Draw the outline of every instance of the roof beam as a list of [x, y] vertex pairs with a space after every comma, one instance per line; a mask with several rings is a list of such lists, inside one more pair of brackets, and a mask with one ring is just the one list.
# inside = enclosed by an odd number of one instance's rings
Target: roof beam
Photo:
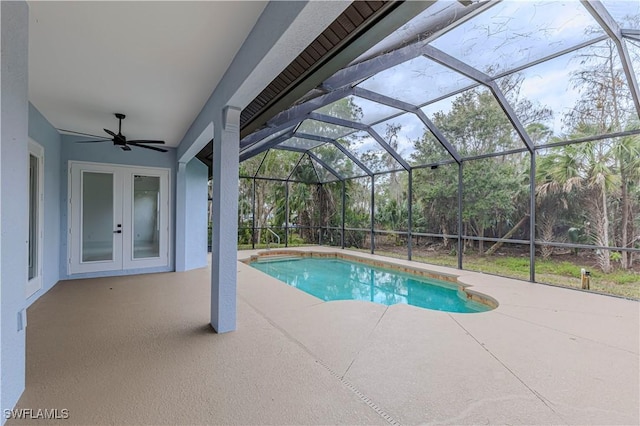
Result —
[[369, 176], [373, 176], [373, 172], [356, 157], [349, 151], [340, 143], [334, 140], [332, 143], [338, 149], [345, 155], [355, 163]]
[[582, 4], [604, 30], [609, 35], [616, 45], [622, 65], [632, 96], [638, 115], [640, 115], [640, 90], [636, 76], [632, 69], [630, 56], [626, 45], [623, 40], [623, 36], [621, 28], [615, 20], [609, 13], [601, 2], [596, 0], [581, 0]]
[[311, 112], [310, 117], [319, 121], [351, 128], [367, 132], [406, 170], [410, 169], [409, 164], [374, 130], [370, 126], [360, 123], [335, 117], [325, 115]]
[[280, 136], [269, 141], [268, 142], [258, 146], [254, 146], [240, 153], [239, 160], [241, 162], [246, 160], [267, 150], [291, 137], [292, 132], [288, 132]]
[[533, 153], [534, 149], [534, 144], [521, 122], [517, 117], [514, 111], [495, 81], [492, 81], [489, 87], [493, 93], [503, 111], [523, 141], [530, 153]]
[[423, 112], [421, 109], [414, 105], [401, 101], [364, 89], [356, 88], [355, 95], [385, 105], [416, 114], [423, 123], [431, 132], [442, 146], [457, 163], [460, 164], [462, 160], [458, 151]]
[[277, 115], [266, 124], [272, 127], [291, 120], [300, 119], [301, 122], [310, 113], [317, 109], [341, 99], [353, 93], [353, 89], [349, 87], [345, 87], [331, 92], [287, 109]]
[[491, 78], [486, 74], [454, 57], [432, 46], [426, 46], [424, 50], [424, 55], [429, 58], [440, 64], [480, 83], [488, 86], [491, 80]]
[[307, 151], [307, 155], [311, 158], [317, 162], [328, 171], [336, 177], [341, 181], [343, 181], [344, 177], [338, 172], [321, 159], [314, 153], [310, 151]]
[[340, 88], [354, 83], [371, 76], [377, 73], [417, 57], [421, 55], [425, 45], [427, 45], [428, 41], [421, 41], [405, 47], [370, 59], [348, 67], [341, 70], [322, 83], [321, 88], [328, 90], [336, 90]]
[[429, 45], [425, 50], [425, 55], [435, 61], [486, 86], [491, 90], [499, 105], [513, 126], [530, 153], [534, 152], [534, 145], [531, 139], [509, 103], [495, 81], [488, 75], [469, 65]]
[[321, 136], [302, 133], [296, 133], [296, 136], [305, 139], [313, 140], [330, 143], [334, 145], [337, 148], [364, 171], [367, 175], [371, 176], [373, 175], [372, 171], [359, 160], [349, 151], [341, 144], [334, 139], [329, 138]]
[[[301, 153], [306, 154], [311, 158], [319, 163], [323, 167], [332, 174], [340, 180], [344, 180], [344, 178], [334, 169], [325, 162], [319, 158], [313, 153], [303, 148], [301, 148], [281, 145], [273, 149], [297, 152]], [[299, 161], [296, 166], [297, 167], [300, 161]], [[319, 181], [321, 180], [318, 175]]]
[[406, 170], [409, 171], [411, 167], [397, 152], [397, 151], [390, 146], [376, 131], [371, 128], [367, 131], [393, 158]]
[[242, 139], [240, 143], [241, 150], [245, 147], [249, 146], [254, 143], [267, 137], [272, 134], [299, 123], [305, 120], [310, 112], [350, 95], [354, 91], [350, 88], [344, 88], [339, 90], [335, 91], [292, 107], [280, 113], [267, 123], [268, 127], [264, 128], [249, 135]]
[[309, 114], [309, 118], [312, 119], [330, 124], [366, 131], [369, 129], [369, 126], [361, 123], [332, 116], [327, 115], [313, 112]]
[[621, 29], [621, 32], [623, 37], [632, 39], [636, 41], [640, 41], [640, 29]]
[[[291, 177], [297, 168], [300, 164], [303, 158], [304, 158], [305, 152], [303, 151], [301, 156], [296, 163], [294, 167], [288, 175], [286, 180], [288, 181], [292, 178]], [[317, 178], [317, 174], [316, 172], [316, 176]], [[315, 169], [314, 172], [315, 174]]]
[[301, 132], [296, 132], [293, 137], [298, 137], [298, 138], [311, 140], [321, 142], [330, 143], [334, 142], [334, 139], [323, 136], [310, 134]]
[[339, 71], [322, 83], [321, 87], [326, 89], [331, 90], [352, 84], [380, 72], [421, 55], [423, 50], [424, 46], [438, 35], [453, 26], [457, 26], [476, 15], [496, 4], [498, 2], [486, 1], [481, 1], [476, 3], [472, 4], [461, 10], [459, 9], [449, 11], [446, 15], [441, 16], [437, 21], [430, 25], [427, 33], [421, 34], [422, 39], [406, 46], [347, 67]]
[[240, 142], [240, 150], [242, 151], [275, 133], [279, 132], [289, 127], [295, 126], [297, 124], [297, 120], [291, 120], [274, 127], [268, 128], [263, 129], [248, 136]]
[[[347, 35], [336, 47], [332, 53], [312, 66], [312, 71], [307, 74], [306, 78], [275, 100], [267, 109], [253, 117], [252, 121], [243, 128], [243, 134], [253, 131], [259, 123], [267, 121], [274, 112], [284, 109], [302, 97], [308, 92], [319, 85], [337, 70], [346, 66], [373, 46], [403, 25], [410, 19], [435, 3], [435, 0], [425, 1], [385, 2], [378, 11], [353, 31], [347, 31]], [[306, 3], [330, 4], [334, 2], [318, 2], [311, 1]], [[336, 3], [344, 3], [348, 6], [351, 2], [335, 2]], [[314, 28], [315, 22], [309, 25]]]

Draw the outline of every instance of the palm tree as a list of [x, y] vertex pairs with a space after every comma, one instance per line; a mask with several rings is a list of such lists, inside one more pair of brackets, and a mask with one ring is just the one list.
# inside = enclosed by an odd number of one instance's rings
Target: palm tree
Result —
[[[634, 207], [633, 196], [631, 189], [638, 186], [640, 182], [640, 135], [632, 135], [619, 139], [612, 148], [612, 152], [620, 175], [620, 201], [621, 207], [620, 242], [620, 247], [632, 247], [634, 240], [634, 228], [633, 215]], [[633, 257], [630, 253], [623, 251], [621, 254], [621, 266], [626, 269], [632, 267], [633, 263]]]
[[[542, 172], [546, 173], [545, 179], [539, 187], [539, 191], [544, 189], [545, 193], [565, 196], [571, 194], [576, 195], [587, 219], [590, 224], [590, 228], [587, 232], [595, 245], [606, 247], [610, 246], [609, 227], [609, 197], [619, 187], [620, 177], [616, 172], [612, 156], [612, 145], [610, 140], [595, 142], [590, 142], [562, 147], [553, 150], [542, 163]], [[610, 272], [611, 266], [609, 250], [598, 250], [597, 254], [598, 264], [604, 272]]]

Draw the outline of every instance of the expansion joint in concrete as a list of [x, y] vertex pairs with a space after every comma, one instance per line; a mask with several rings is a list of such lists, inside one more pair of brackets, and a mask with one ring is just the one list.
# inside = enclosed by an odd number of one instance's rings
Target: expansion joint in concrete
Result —
[[[321, 360], [302, 343], [273, 321], [255, 306], [241, 296], [237, 296], [249, 306], [259, 315], [263, 318], [276, 329], [280, 331], [284, 336], [313, 358], [314, 362], [325, 369], [329, 374], [335, 378], [344, 386], [388, 423], [393, 426], [401, 426], [401, 423], [396, 420], [368, 397], [355, 386], [335, 371]], [[377, 325], [384, 315], [384, 312], [376, 324]]]
[[[387, 312], [389, 306], [386, 306], [385, 309], [379, 318], [367, 337], [368, 338], [364, 341], [366, 342], [368, 341]], [[362, 347], [356, 354], [351, 361], [349, 365], [346, 369], [344, 373], [340, 376], [340, 379], [343, 379], [348, 373], [351, 367], [354, 363], [358, 357], [362, 349]]]
[[634, 351], [629, 350], [597, 340], [575, 334], [564, 331], [559, 329], [535, 322], [504, 313], [500, 313], [500, 314], [518, 321], [520, 321], [540, 327], [559, 333], [563, 334], [574, 340], [576, 339], [582, 339], [591, 342], [595, 344], [622, 351], [636, 356], [640, 355], [640, 352]]
[[564, 422], [564, 421], [558, 412], [554, 409], [550, 400], [548, 400], [541, 394], [526, 383], [511, 369], [497, 356], [482, 343], [469, 331], [459, 322], [450, 314], [448, 316], [469, 336], [479, 345], [505, 369], [528, 390], [547, 407]]

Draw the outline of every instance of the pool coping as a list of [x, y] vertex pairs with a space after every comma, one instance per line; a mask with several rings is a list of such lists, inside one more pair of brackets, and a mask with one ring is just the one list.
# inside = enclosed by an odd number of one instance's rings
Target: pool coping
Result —
[[491, 296], [472, 289], [473, 285], [460, 281], [461, 275], [435, 271], [434, 270], [417, 266], [409, 266], [393, 262], [393, 258], [383, 261], [364, 256], [360, 256], [356, 253], [347, 253], [339, 251], [319, 251], [311, 249], [274, 249], [272, 250], [263, 250], [243, 258], [239, 256], [238, 261], [248, 265], [252, 262], [270, 257], [279, 258], [287, 257], [332, 258], [353, 261], [371, 266], [388, 269], [425, 278], [429, 278], [453, 284], [457, 287], [458, 294], [466, 299], [486, 306], [489, 308], [486, 312], [496, 309], [499, 305], [499, 302]]

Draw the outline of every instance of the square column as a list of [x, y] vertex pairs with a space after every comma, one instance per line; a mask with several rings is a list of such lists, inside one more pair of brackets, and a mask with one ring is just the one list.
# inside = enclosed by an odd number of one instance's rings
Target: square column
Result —
[[212, 251], [211, 274], [211, 325], [218, 334], [235, 330], [236, 326], [237, 249], [238, 182], [239, 164], [239, 125], [241, 109], [235, 107], [227, 106], [214, 121], [213, 159], [212, 176], [213, 184], [212, 217]]

